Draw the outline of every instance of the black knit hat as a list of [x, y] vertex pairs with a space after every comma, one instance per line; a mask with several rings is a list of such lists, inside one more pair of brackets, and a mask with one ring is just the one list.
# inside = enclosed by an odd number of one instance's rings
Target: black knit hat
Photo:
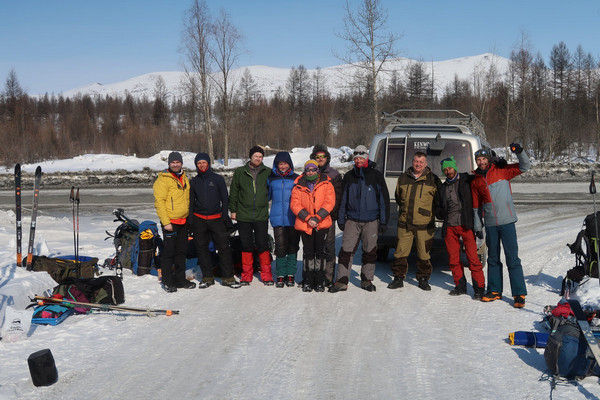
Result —
[[178, 152], [177, 152], [173, 151], [175, 152], [171, 152], [168, 157], [168, 163], [170, 163], [176, 161], [183, 163], [182, 155]]
[[262, 154], [264, 157], [264, 150], [262, 147], [258, 146], [254, 146], [250, 149], [249, 153], [249, 157], [252, 157], [252, 155], [258, 152]]

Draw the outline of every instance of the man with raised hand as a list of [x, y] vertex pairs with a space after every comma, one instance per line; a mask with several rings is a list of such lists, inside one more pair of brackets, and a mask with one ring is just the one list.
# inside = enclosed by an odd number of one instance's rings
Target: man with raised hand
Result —
[[492, 162], [491, 151], [484, 149], [479, 150], [474, 154], [478, 168], [475, 172], [475, 177], [471, 185], [472, 189], [474, 214], [474, 229], [478, 237], [482, 236], [483, 225], [485, 224], [485, 235], [488, 252], [488, 290], [481, 300], [487, 302], [502, 299], [503, 281], [502, 264], [500, 258], [500, 244], [503, 246], [515, 308], [524, 308], [527, 291], [520, 258], [518, 256], [518, 244], [515, 224], [517, 220], [516, 212], [513, 201], [510, 180], [515, 177], [530, 169], [530, 162], [520, 143], [512, 143], [509, 148], [516, 156], [519, 162], [500, 167]]

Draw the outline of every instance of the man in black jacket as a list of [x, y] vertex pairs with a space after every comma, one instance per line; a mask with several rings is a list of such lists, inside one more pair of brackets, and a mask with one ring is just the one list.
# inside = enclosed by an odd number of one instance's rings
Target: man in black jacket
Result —
[[456, 287], [448, 293], [455, 296], [467, 293], [467, 286], [464, 274], [464, 267], [460, 260], [460, 239], [462, 238], [471, 274], [474, 291], [474, 299], [480, 300], [484, 293], [485, 285], [485, 280], [483, 272], [483, 267], [477, 255], [477, 246], [473, 230], [473, 211], [471, 187], [472, 176], [466, 173], [458, 173], [456, 162], [452, 156], [441, 161], [441, 169], [447, 178], [440, 190], [440, 205], [437, 210], [437, 218], [443, 220], [442, 234], [444, 238], [449, 258], [449, 265]]
[[338, 227], [343, 231], [342, 244], [338, 259], [338, 270], [336, 282], [328, 289], [333, 293], [347, 290], [353, 257], [358, 247], [359, 242], [362, 242], [361, 288], [372, 293], [376, 288], [372, 282], [375, 272], [377, 253], [377, 241], [378, 235], [386, 231], [389, 218], [390, 200], [384, 176], [380, 171], [374, 168], [374, 163], [368, 159], [368, 149], [364, 146], [359, 144], [353, 152], [354, 167], [343, 176], [343, 191], [338, 214]]
[[222, 281], [222, 285], [237, 289], [241, 285], [236, 281], [233, 271], [232, 255], [227, 230], [227, 226], [232, 224], [228, 214], [228, 193], [224, 178], [211, 170], [210, 163], [210, 156], [205, 153], [198, 153], [195, 159], [195, 163], [197, 170], [197, 176], [190, 181], [190, 210], [188, 220], [191, 224], [195, 245], [203, 275], [199, 288], [204, 289], [214, 284], [213, 265], [209, 249], [209, 244], [211, 237], [219, 254]]

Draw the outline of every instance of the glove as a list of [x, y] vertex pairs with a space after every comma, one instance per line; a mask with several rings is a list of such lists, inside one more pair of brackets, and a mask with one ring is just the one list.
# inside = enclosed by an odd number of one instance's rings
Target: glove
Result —
[[479, 239], [483, 239], [484, 236], [482, 231], [478, 231], [476, 232], [475, 233], [476, 237]]
[[516, 154], [520, 154], [523, 150], [522, 146], [518, 143], [511, 143], [510, 146], [511, 152], [515, 153]]
[[232, 233], [237, 229], [234, 225], [230, 217], [224, 217], [223, 219], [227, 233], [231, 234]]
[[338, 226], [340, 230], [340, 231], [344, 231], [345, 225], [345, 223], [340, 223], [338, 220]]
[[501, 169], [506, 167], [508, 163], [507, 162], [504, 158], [498, 158], [498, 159], [495, 163], [496, 167]]
[[387, 225], [383, 224], [380, 224], [378, 229], [378, 233], [379, 235], [383, 235], [387, 230]]

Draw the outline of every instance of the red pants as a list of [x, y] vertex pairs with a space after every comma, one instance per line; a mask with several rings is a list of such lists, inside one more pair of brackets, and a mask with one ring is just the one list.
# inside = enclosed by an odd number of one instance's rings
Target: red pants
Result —
[[449, 258], [449, 267], [452, 273], [455, 284], [458, 286], [460, 280], [464, 275], [464, 267], [460, 260], [460, 245], [459, 238], [462, 238], [467, 259], [469, 263], [469, 269], [474, 282], [473, 285], [482, 288], [485, 286], [485, 280], [483, 272], [483, 267], [477, 255], [477, 246], [474, 234], [472, 230], [466, 230], [461, 226], [448, 226], [445, 238], [446, 247]]

